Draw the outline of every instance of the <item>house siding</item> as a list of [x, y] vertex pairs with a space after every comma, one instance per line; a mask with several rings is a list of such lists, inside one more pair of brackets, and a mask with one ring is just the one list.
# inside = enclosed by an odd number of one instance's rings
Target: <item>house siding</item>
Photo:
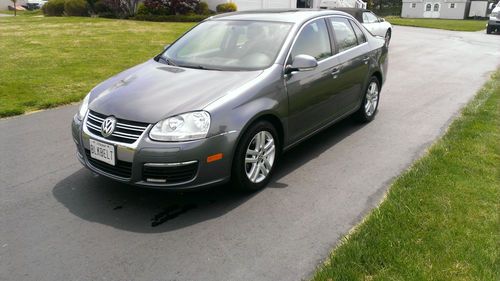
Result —
[[[466, 12], [468, 9], [470, 4], [469, 0], [407, 0], [403, 0], [401, 16], [408, 18], [431, 18], [454, 19], [464, 19], [466, 16]], [[426, 7], [427, 3], [432, 5], [431, 11], [426, 11]], [[434, 5], [436, 4], [440, 5], [439, 11], [434, 11]], [[451, 4], [455, 4], [455, 8], [451, 8]], [[415, 8], [412, 8], [412, 3], [415, 3]]]

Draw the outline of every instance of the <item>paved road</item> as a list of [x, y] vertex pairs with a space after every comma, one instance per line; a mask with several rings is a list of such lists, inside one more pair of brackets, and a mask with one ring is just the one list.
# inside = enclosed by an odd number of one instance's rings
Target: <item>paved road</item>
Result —
[[443, 131], [462, 106], [470, 99], [500, 62], [500, 36], [488, 36], [483, 33], [463, 33], [402, 27], [396, 27], [391, 45], [389, 78], [383, 90], [379, 115], [373, 123], [361, 126], [350, 120], [346, 120], [309, 140], [284, 156], [285, 160], [270, 187], [256, 194], [245, 196], [233, 192], [226, 186], [196, 193], [176, 194], [137, 189], [94, 176], [77, 163], [68, 123], [77, 107], [71, 106], [0, 121], [0, 187], [0, 280], [298, 280], [308, 277], [336, 243], [372, 208], [377, 205], [393, 178], [410, 165]]

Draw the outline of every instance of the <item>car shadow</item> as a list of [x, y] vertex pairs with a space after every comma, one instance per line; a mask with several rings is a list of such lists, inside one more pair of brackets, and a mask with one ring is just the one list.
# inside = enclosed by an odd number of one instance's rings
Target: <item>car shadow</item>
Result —
[[[230, 183], [203, 190], [184, 192], [167, 192], [159, 190], [140, 188], [116, 182], [101, 176], [94, 176], [88, 169], [82, 168], [59, 182], [53, 188], [53, 196], [73, 214], [85, 220], [111, 226], [115, 228], [132, 232], [145, 233], [158, 233], [172, 231], [222, 216], [241, 205], [260, 192], [246, 193], [238, 192], [231, 188]], [[348, 118], [308, 139], [287, 152], [282, 156], [281, 161], [268, 188], [286, 188], [287, 184], [279, 182], [282, 178], [315, 158], [362, 127], [359, 123]]]

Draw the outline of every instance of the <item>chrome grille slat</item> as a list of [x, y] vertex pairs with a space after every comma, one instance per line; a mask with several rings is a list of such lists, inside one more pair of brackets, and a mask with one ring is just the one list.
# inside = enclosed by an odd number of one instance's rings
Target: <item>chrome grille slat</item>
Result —
[[119, 126], [117, 123], [116, 127], [118, 128], [134, 131], [140, 131], [140, 132], [144, 131], [147, 127], [141, 128], [133, 128], [124, 126], [120, 124]]
[[[144, 131], [148, 128], [149, 124], [132, 121], [125, 120], [121, 119], [117, 119], [117, 121], [114, 132], [108, 138], [109, 140], [127, 143], [133, 143], [142, 135]], [[93, 133], [100, 135], [101, 130], [101, 126], [103, 122], [108, 116], [95, 112], [89, 111], [86, 124], [87, 128]], [[143, 124], [143, 126], [139, 126]]]

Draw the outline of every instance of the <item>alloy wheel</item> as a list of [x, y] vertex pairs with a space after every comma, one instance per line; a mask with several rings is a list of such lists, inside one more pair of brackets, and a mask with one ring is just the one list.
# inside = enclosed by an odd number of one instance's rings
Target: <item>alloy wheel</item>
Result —
[[270, 172], [272, 168], [275, 161], [276, 152], [275, 141], [272, 134], [267, 131], [260, 131], [254, 135], [247, 148], [245, 156], [245, 171], [248, 178], [252, 183], [259, 183], [266, 179]]
[[369, 117], [373, 115], [376, 111], [379, 97], [379, 93], [378, 84], [374, 81], [372, 81], [369, 86], [366, 93], [365, 104], [364, 106], [366, 115]]

